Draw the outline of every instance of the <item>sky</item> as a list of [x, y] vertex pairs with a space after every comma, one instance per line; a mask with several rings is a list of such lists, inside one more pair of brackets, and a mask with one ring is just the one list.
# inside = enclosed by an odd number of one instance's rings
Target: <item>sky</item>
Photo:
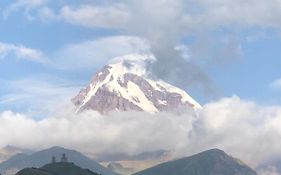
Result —
[[[199, 131], [194, 137], [201, 136], [212, 145], [220, 146], [234, 153], [240, 154], [242, 149], [259, 151], [271, 148], [268, 144], [261, 148], [254, 149], [251, 145], [246, 145], [238, 150], [229, 145], [230, 141], [227, 136], [234, 137], [243, 133], [234, 133], [245, 126], [249, 132], [264, 132], [265, 137], [277, 144], [276, 140], [281, 134], [274, 122], [280, 120], [281, 92], [281, 61], [280, 57], [281, 41], [280, 30], [281, 0], [162, 0], [82, 0], [78, 1], [70, 0], [1, 0], [0, 7], [0, 120], [7, 124], [5, 130], [13, 129], [17, 120], [23, 122], [22, 130], [26, 130], [27, 135], [33, 132], [28, 128], [38, 129], [43, 128], [47, 131], [52, 130], [57, 120], [66, 124], [68, 129], [62, 129], [62, 138], [69, 129], [74, 132], [80, 129], [87, 121], [102, 122], [101, 126], [95, 126], [97, 131], [105, 126], [105, 122], [111, 126], [103, 138], [97, 139], [109, 144], [115, 143], [117, 137], [109, 136], [111, 129], [120, 131], [120, 135], [125, 134], [126, 139], [132, 140], [127, 131], [118, 127], [122, 121], [131, 121], [126, 114], [117, 121], [101, 121], [100, 116], [95, 113], [95, 118], [89, 119], [88, 114], [82, 117], [80, 125], [72, 126], [76, 119], [71, 118], [64, 118], [72, 109], [65, 114], [61, 110], [63, 105], [67, 103], [88, 83], [93, 75], [113, 58], [119, 56], [132, 53], [151, 53], [157, 58], [157, 62], [152, 65], [151, 71], [157, 78], [162, 79], [185, 90], [206, 109], [202, 115], [206, 117], [200, 121]], [[162, 123], [159, 131], [168, 134], [166, 129], [169, 119], [164, 117], [164, 121], [156, 121], [145, 118], [136, 126], [140, 128], [148, 123], [152, 126], [158, 122]], [[12, 143], [27, 147], [32, 145], [19, 139], [23, 133], [16, 133], [14, 139], [7, 138], [1, 145]], [[179, 137], [174, 138], [182, 141], [185, 136], [182, 131], [187, 131], [176, 127], [183, 120], [179, 117], [175, 121], [171, 129], [177, 133]], [[244, 139], [259, 143], [259, 137], [255, 135], [246, 135]], [[132, 152], [144, 151], [147, 145], [132, 146]], [[219, 135], [221, 139], [217, 139], [208, 135], [199, 135], [210, 131]], [[228, 126], [227, 135], [223, 137], [220, 129], [223, 125]], [[155, 145], [155, 149], [164, 144], [160, 133], [159, 136], [159, 145]], [[40, 131], [35, 145], [42, 145]], [[237, 127], [227, 125], [227, 120], [237, 123]], [[254, 158], [247, 155], [243, 157], [250, 162]], [[275, 148], [273, 154], [281, 154], [281, 150]], [[183, 145], [189, 142], [200, 144], [196, 141], [184, 140]], [[150, 134], [155, 128], [149, 127], [146, 133]], [[210, 115], [219, 110], [223, 111], [216, 116]], [[51, 137], [50, 143], [56, 143], [56, 137]], [[234, 114], [237, 110], [241, 112], [239, 118]], [[50, 118], [50, 114], [60, 117], [56, 119]], [[87, 145], [92, 145], [85, 140], [80, 140]], [[166, 145], [167, 150], [176, 145]], [[257, 118], [246, 118], [255, 114]], [[139, 138], [139, 142], [147, 143], [143, 139]], [[277, 135], [272, 135], [272, 131], [276, 131]], [[71, 140], [66, 143], [72, 146]], [[86, 136], [90, 134], [85, 131]], [[190, 119], [184, 122], [189, 123]]]
[[[86, 0], [76, 1], [28, 0], [8, 1], [0, 1], [0, 24], [1, 28], [0, 41], [0, 81], [1, 85], [0, 94], [0, 110], [12, 109], [18, 111], [30, 111], [35, 110], [34, 99], [39, 103], [45, 103], [49, 95], [65, 97], [69, 94], [69, 99], [88, 83], [92, 76], [112, 58], [118, 56], [139, 50], [140, 45], [139, 41], [127, 41], [130, 37], [148, 41], [148, 45], [158, 58], [160, 63], [156, 69], [162, 67], [171, 72], [179, 67], [167, 67], [165, 61], [180, 60], [176, 54], [158, 54], [156, 50], [164, 50], [164, 42], [174, 47], [181, 46], [187, 58], [183, 63], [181, 75], [188, 80], [174, 81], [170, 79], [165, 80], [186, 90], [192, 96], [202, 104], [227, 96], [237, 95], [242, 98], [252, 100], [261, 104], [280, 105], [281, 73], [278, 68], [281, 63], [280, 58], [280, 25], [277, 17], [279, 13], [280, 2], [274, 0], [256, 3], [252, 0], [232, 2], [228, 0], [220, 0], [212, 2], [207, 0], [196, 1], [188, 0], [181, 0], [173, 2], [167, 0], [152, 2], [146, 1], [110, 1]], [[174, 19], [179, 20], [175, 22], [168, 21]], [[145, 15], [152, 16], [149, 20]]]

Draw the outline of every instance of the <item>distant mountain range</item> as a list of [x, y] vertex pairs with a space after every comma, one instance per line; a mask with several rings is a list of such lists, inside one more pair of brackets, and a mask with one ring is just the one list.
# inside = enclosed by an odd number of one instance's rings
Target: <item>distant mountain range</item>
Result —
[[[18, 154], [6, 161], [0, 164], [0, 171], [2, 175], [13, 175], [18, 172], [16, 175], [95, 175], [99, 174], [104, 175], [118, 175], [114, 171], [118, 172], [121, 174], [128, 174], [135, 170], [133, 170], [128, 167], [123, 167], [121, 164], [113, 162], [109, 164], [107, 168], [92, 160], [80, 153], [76, 151], [58, 147], [54, 147], [34, 153], [30, 155], [24, 154]], [[214, 149], [205, 151], [195, 155], [163, 163], [136, 173], [132, 175], [258, 175], [255, 171], [238, 159], [231, 157], [223, 151], [218, 149]], [[69, 162], [58, 162], [53, 157], [60, 158], [62, 154], [66, 154]]]
[[220, 150], [216, 149], [212, 149], [192, 156], [164, 163], [148, 169], [142, 171], [134, 174], [135, 175], [258, 175], [255, 171], [239, 160], [228, 155], [224, 152]]
[[137, 154], [132, 154], [134, 155], [122, 153], [108, 154], [105, 153], [101, 154], [96, 154], [93, 158], [114, 171], [120, 174], [126, 174], [124, 175], [132, 174], [139, 171], [158, 164], [161, 163], [171, 160], [173, 156], [173, 152], [171, 151], [162, 150], [158, 150], [156, 151], [144, 152]]
[[200, 104], [198, 103], [182, 89], [171, 85], [161, 80], [153, 80], [146, 75], [146, 63], [154, 60], [155, 58], [150, 55], [127, 55], [113, 59], [114, 61], [95, 74], [91, 82], [87, 87], [82, 89], [78, 95], [71, 100], [77, 107], [77, 113], [86, 110], [94, 110], [102, 113], [106, 113], [112, 111], [143, 111], [151, 113], [154, 113], [162, 111], [173, 111], [195, 109], [201, 108]]
[[86, 168], [91, 170], [91, 171], [99, 173], [103, 175], [115, 175], [118, 173], [115, 173], [109, 169], [101, 165], [97, 162], [76, 151], [67, 149], [60, 147], [53, 147], [42, 151], [36, 152], [30, 155], [26, 154], [18, 154], [13, 156], [9, 159], [6, 161], [1, 163], [0, 166], [0, 173], [3, 174], [13, 174], [19, 170], [20, 170], [27, 167], [37, 167], [37, 168], [41, 167], [46, 164], [51, 162], [52, 155], [58, 158], [64, 153], [66, 154], [70, 161], [83, 168]]
[[143, 152], [135, 155], [131, 155], [123, 153], [109, 154], [104, 154], [106, 153], [100, 154], [96, 154], [96, 158], [94, 158], [98, 161], [105, 162], [110, 162], [126, 160], [151, 160], [158, 159], [156, 160], [163, 159], [171, 153], [168, 151], [163, 150], [159, 150], [157, 151]]
[[21, 153], [31, 153], [32, 151], [24, 149], [9, 145], [6, 146], [0, 149], [0, 163], [8, 159], [14, 155]]
[[131, 173], [136, 171], [132, 168], [127, 168], [122, 165], [123, 164], [117, 163], [110, 163], [107, 167], [113, 171], [118, 173], [119, 174], [127, 175], [128, 174], [133, 174]]
[[91, 171], [88, 169], [83, 169], [73, 163], [70, 163], [60, 162], [58, 163], [51, 163], [44, 166], [40, 168], [26, 168], [15, 174], [18, 175], [100, 175], [97, 173], [95, 173]]

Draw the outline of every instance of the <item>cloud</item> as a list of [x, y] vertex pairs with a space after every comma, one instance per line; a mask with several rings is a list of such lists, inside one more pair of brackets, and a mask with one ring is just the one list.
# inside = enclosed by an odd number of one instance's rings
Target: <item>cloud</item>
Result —
[[116, 27], [120, 28], [123, 25], [127, 23], [130, 16], [129, 15], [125, 7], [121, 4], [112, 4], [114, 5], [106, 6], [81, 5], [81, 6], [76, 8], [72, 8], [69, 6], [65, 6], [61, 8], [59, 16], [60, 19], [68, 23], [79, 25], [87, 27], [93, 27], [112, 28]]
[[78, 92], [81, 86], [65, 80], [60, 78], [41, 75], [37, 75], [39, 76], [29, 77], [24, 79], [6, 80], [2, 80], [1, 83], [2, 84], [1, 89], [4, 92], [8, 90], [8, 92], [0, 96], [0, 101], [1, 109], [3, 110], [12, 106], [20, 111], [24, 111], [25, 112], [32, 117], [38, 118], [42, 118], [46, 116], [51, 111], [56, 110], [60, 110], [58, 106], [65, 104], [70, 103], [70, 98], [75, 95], [75, 92]]
[[279, 175], [281, 174], [277, 171], [275, 167], [270, 166], [270, 167], [265, 168], [258, 171], [258, 174], [261, 175]]
[[230, 26], [239, 27], [247, 27], [245, 28], [254, 27], [262, 27], [260, 28], [269, 27], [280, 28], [280, 22], [276, 16], [280, 16], [281, 5], [280, 1], [272, 0], [267, 1], [257, 0], [259, 1], [253, 0], [247, 0], [243, 1], [239, 0], [238, 1], [224, 0], [218, 0], [214, 1], [208, 0], [200, 0], [195, 2], [194, 3], [195, 7], [198, 7], [195, 15], [191, 15], [195, 17], [196, 23], [200, 28], [205, 26], [206, 27], [217, 27], [222, 26], [232, 27]]
[[281, 153], [281, 150], [279, 146], [279, 139], [281, 135], [280, 125], [281, 115], [281, 106], [261, 106], [251, 101], [243, 100], [236, 96], [229, 98], [224, 98], [218, 101], [206, 104], [199, 120], [194, 123], [194, 132], [191, 138], [189, 150], [207, 149], [210, 147], [217, 147], [223, 149], [231, 154], [244, 160], [252, 166], [256, 166], [268, 160], [280, 157]]
[[[213, 93], [213, 86], [211, 81], [207, 75], [193, 57], [193, 51], [191, 50], [190, 59], [183, 58], [181, 50], [176, 50], [175, 47], [182, 44], [181, 41], [185, 36], [189, 36], [190, 32], [189, 28], [186, 28], [184, 19], [185, 15], [185, 2], [180, 0], [170, 1], [167, 0], [163, 1], [157, 0], [152, 2], [147, 0], [142, 1], [131, 1], [127, 3], [132, 12], [131, 16], [131, 20], [126, 29], [128, 33], [133, 33], [147, 39], [151, 47], [151, 51], [157, 59], [153, 64], [150, 70], [155, 77], [162, 79], [172, 84], [182, 87], [189, 88], [194, 87], [210, 94]], [[172, 24], [168, 21], [173, 21]]]
[[47, 4], [50, 1], [48, 0], [17, 0], [17, 1], [12, 3], [5, 8], [2, 13], [4, 19], [7, 19], [10, 15], [11, 14], [18, 11], [23, 10], [26, 17], [31, 20], [32, 19], [34, 19], [34, 17], [30, 14], [31, 10], [32, 10]]
[[274, 90], [281, 90], [281, 79], [276, 79], [278, 80], [274, 80], [274, 81], [270, 83], [269, 87]]
[[38, 9], [38, 15], [39, 19], [43, 22], [47, 22], [55, 20], [59, 19], [58, 18], [51, 8], [50, 8], [46, 6], [43, 7]]
[[[10, 144], [37, 149], [47, 147], [54, 145], [60, 145], [75, 148], [84, 151], [89, 151], [97, 153], [112, 153], [125, 152], [131, 154], [142, 152], [148, 150], [169, 149], [184, 146], [188, 140], [187, 135], [191, 128], [192, 120], [196, 119], [191, 116], [189, 117], [176, 115], [172, 117], [167, 114], [158, 114], [154, 116], [138, 112], [116, 113], [110, 116], [102, 116], [94, 112], [87, 112], [76, 116], [71, 113], [75, 110], [69, 106], [68, 106], [63, 114], [58, 117], [52, 117], [37, 121], [30, 118], [25, 115], [14, 113], [10, 111], [6, 111], [0, 114], [0, 121], [1, 125], [0, 129], [1, 133], [7, 133], [16, 127], [17, 128], [12, 137], [7, 137], [0, 133], [1, 139], [0, 145]], [[44, 137], [48, 134], [48, 138]], [[114, 149], [112, 149], [112, 145], [114, 145]]]
[[[243, 100], [236, 96], [227, 98], [223, 98], [205, 105], [204, 108], [197, 116], [192, 113], [187, 113], [182, 115], [178, 115], [167, 113], [159, 113], [154, 115], [140, 112], [123, 112], [110, 114], [107, 116], [102, 116], [92, 111], [88, 111], [77, 115], [73, 115], [74, 108], [70, 105], [64, 105], [57, 107], [58, 110], [49, 113], [49, 117], [38, 121], [31, 118], [26, 115], [16, 113], [9, 111], [5, 111], [0, 114], [0, 146], [11, 144], [27, 148], [40, 149], [55, 145], [59, 145], [77, 149], [86, 152], [94, 150], [95, 153], [125, 153], [134, 154], [146, 151], [152, 151], [162, 149], [171, 150], [175, 153], [174, 157], [182, 157], [186, 155], [190, 155], [204, 150], [214, 148], [219, 148], [224, 150], [233, 156], [241, 159], [252, 166], [257, 167], [268, 161], [277, 159], [281, 154], [280, 142], [281, 132], [280, 128], [281, 118], [281, 106], [260, 106], [251, 101]], [[13, 132], [13, 137], [9, 137], [5, 133]], [[44, 137], [48, 134], [48, 138]]]
[[[65, 21], [67, 23], [93, 28], [98, 27], [117, 29], [123, 33], [135, 35], [145, 39], [149, 44], [151, 48], [151, 52], [155, 55], [158, 60], [151, 68], [152, 71], [156, 78], [160, 78], [175, 84], [183, 86], [191, 86], [195, 84], [201, 87], [207, 87], [205, 91], [210, 93], [210, 82], [208, 77], [202, 69], [195, 62], [191, 61], [188, 62], [185, 58], [181, 58], [183, 52], [173, 49], [180, 44], [180, 40], [187, 30], [183, 27], [184, 11], [182, 7], [183, 3], [181, 0], [171, 1], [161, 1], [157, 0], [152, 2], [146, 0], [144, 1], [125, 1], [121, 3], [102, 3], [102, 5], [92, 4], [86, 4], [75, 7], [66, 6], [62, 7], [57, 19]], [[173, 25], [172, 25], [166, 21], [173, 21]], [[81, 60], [83, 64], [83, 61], [87, 62], [88, 59]], [[87, 45], [92, 44], [88, 42]]]
[[91, 40], [85, 41], [80, 43], [70, 44], [66, 46], [54, 53], [52, 57], [54, 66], [60, 69], [68, 69], [73, 70], [89, 68], [97, 68], [99, 69], [107, 63], [111, 59], [118, 56], [123, 55], [134, 53], [144, 53], [149, 52], [149, 44], [145, 40], [138, 37], [130, 36], [114, 36], [110, 37], [101, 38], [96, 40]]
[[35, 62], [39, 62], [42, 63], [47, 62], [47, 58], [46, 57], [41, 51], [26, 47], [21, 45], [17, 45], [5, 43], [1, 43], [0, 41], [0, 58], [2, 58], [2, 59], [10, 55], [14, 55], [17, 59], [21, 59]]
[[[179, 24], [185, 28], [185, 32], [196, 32], [196, 30], [209, 30], [218, 27], [262, 27], [275, 27], [280, 28], [280, 22], [277, 17], [280, 16], [281, 2], [274, 0], [265, 1], [261, 0], [240, 0], [236, 1], [228, 0], [218, 0], [214, 1], [210, 0], [200, 0], [196, 1], [190, 0], [176, 0], [172, 1], [168, 0], [157, 0], [153, 1], [143, 0], [145, 1], [129, 0], [118, 1], [112, 0], [107, 0], [109, 1], [98, 3], [92, 3], [83, 1], [74, 5], [65, 1], [60, 2], [59, 11], [56, 15], [62, 17], [59, 19], [69, 23], [86, 27], [91, 27], [120, 28], [129, 27], [128, 23], [135, 21], [142, 20], [142, 24], [150, 24], [154, 25], [154, 21], [162, 21], [158, 27], [161, 27], [162, 22], [169, 21], [173, 16], [177, 18], [176, 25]], [[3, 15], [8, 16], [13, 12], [18, 11], [22, 9], [26, 12], [37, 8], [46, 7], [50, 9], [47, 5], [54, 3], [49, 0], [17, 0], [16, 2], [12, 3], [4, 10]], [[139, 15], [145, 15], [142, 17]]]

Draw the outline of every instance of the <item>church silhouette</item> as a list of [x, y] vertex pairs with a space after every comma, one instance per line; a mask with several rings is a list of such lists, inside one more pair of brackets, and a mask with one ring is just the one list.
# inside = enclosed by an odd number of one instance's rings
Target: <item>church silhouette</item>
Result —
[[[69, 162], [68, 161], [68, 159], [65, 153], [63, 153], [60, 159], [60, 162], [65, 163]], [[56, 162], [56, 158], [54, 155], [52, 158], [52, 163], [56, 163], [57, 161]]]

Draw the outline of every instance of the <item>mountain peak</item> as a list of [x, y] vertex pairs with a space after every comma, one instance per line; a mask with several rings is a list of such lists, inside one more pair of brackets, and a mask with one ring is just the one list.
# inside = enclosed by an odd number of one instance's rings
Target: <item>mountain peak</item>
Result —
[[133, 54], [115, 58], [111, 62], [111, 63], [105, 66], [101, 71], [97, 72], [88, 86], [82, 89], [78, 95], [71, 100], [77, 107], [77, 113], [89, 109], [98, 111], [101, 113], [105, 113], [116, 110], [119, 111], [143, 111], [151, 113], [154, 113], [162, 111], [172, 111], [181, 108], [190, 109], [188, 108], [199, 109], [202, 107], [198, 103], [183, 90], [167, 83], [161, 80], [153, 80], [147, 76], [146, 67], [156, 59], [151, 55], [138, 55]]
[[212, 149], [194, 155], [189, 157], [187, 157], [172, 161], [160, 164], [154, 167], [152, 167], [137, 173], [134, 175], [160, 175], [164, 174], [175, 175], [187, 175], [185, 174], [192, 175], [258, 175], [255, 171], [237, 159], [230, 156], [223, 151], [218, 149]]
[[214, 149], [210, 149], [205, 151], [199, 154], [208, 154], [223, 155], [227, 155], [224, 151], [217, 148], [212, 148]]

